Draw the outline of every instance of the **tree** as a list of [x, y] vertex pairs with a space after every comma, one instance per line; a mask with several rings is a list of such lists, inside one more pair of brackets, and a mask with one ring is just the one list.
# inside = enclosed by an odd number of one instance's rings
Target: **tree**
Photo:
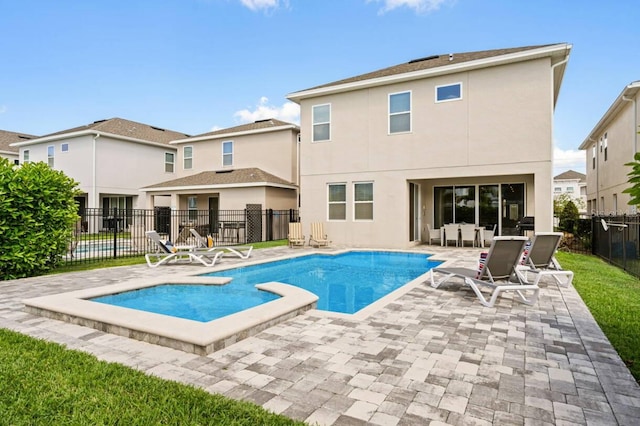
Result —
[[575, 233], [576, 225], [579, 219], [579, 214], [578, 210], [576, 206], [572, 201], [568, 201], [565, 206], [560, 216], [559, 228], [564, 231], [571, 233]]
[[627, 204], [632, 205], [640, 205], [640, 152], [636, 152], [634, 156], [634, 161], [624, 164], [628, 166], [632, 167], [632, 169], [627, 175], [629, 178], [629, 182], [632, 186], [622, 191], [623, 193], [627, 193], [631, 195], [631, 197]]
[[578, 209], [583, 209], [586, 207], [583, 200], [579, 198], [575, 198], [570, 195], [571, 194], [564, 193], [554, 196], [554, 216], [559, 217], [567, 204], [570, 200]]
[[60, 171], [53, 170], [46, 163], [27, 163], [15, 168], [7, 159], [0, 158], [0, 279], [13, 279], [41, 274], [55, 267], [66, 253], [73, 234], [74, 224], [78, 220], [77, 209], [74, 198], [78, 194], [77, 183]]

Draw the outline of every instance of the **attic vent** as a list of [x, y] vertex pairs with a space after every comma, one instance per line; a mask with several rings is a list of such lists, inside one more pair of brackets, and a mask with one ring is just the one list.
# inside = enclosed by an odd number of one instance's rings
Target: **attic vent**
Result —
[[22, 135], [18, 135], [18, 138], [28, 140], [32, 139], [33, 138]]
[[270, 119], [264, 119], [260, 120], [256, 120], [254, 123], [270, 122], [273, 120]]
[[415, 59], [414, 59], [408, 62], [410, 64], [424, 61], [431, 60], [439, 58], [439, 55], [434, 55], [426, 57]]
[[105, 122], [108, 120], [104, 119], [101, 119], [103, 120], [98, 120], [93, 122], [93, 124]]
[[164, 133], [165, 129], [157, 127], [151, 126], [150, 126], [152, 129], [162, 131], [163, 131]]
[[233, 172], [235, 170], [229, 169], [231, 170], [221, 170], [215, 171], [216, 174], [220, 174], [229, 173]]

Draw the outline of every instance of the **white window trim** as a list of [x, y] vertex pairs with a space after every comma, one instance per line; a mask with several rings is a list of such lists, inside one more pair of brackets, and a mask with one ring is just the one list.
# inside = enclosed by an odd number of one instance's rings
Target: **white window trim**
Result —
[[26, 149], [23, 152], [23, 163], [29, 163], [30, 161], [30, 150]]
[[[459, 101], [463, 99], [463, 83], [461, 82], [456, 82], [454, 83], [446, 84], [435, 86], [434, 93], [434, 97], [435, 103], [443, 103], [448, 102]], [[454, 86], [459, 84], [460, 88], [460, 97], [458, 98], [450, 99], [438, 100], [438, 89], [442, 87], [445, 87]]]
[[[405, 134], [411, 133], [413, 128], [412, 124], [413, 114], [412, 112], [413, 108], [413, 96], [411, 90], [405, 90], [407, 91], [396, 92], [388, 94], [387, 104], [388, 110], [387, 125], [388, 123], [388, 135], [392, 135]], [[405, 94], [403, 93], [409, 93], [410, 97], [410, 101], [408, 113], [409, 113], [409, 130], [405, 131], [397, 132], [391, 132], [391, 119], [392, 115], [398, 115], [407, 113], [407, 111], [399, 112], [395, 113], [391, 113], [391, 102], [390, 100], [393, 95]]]
[[[55, 145], [48, 145], [47, 148], [47, 163], [49, 166], [50, 167], [55, 167]], [[49, 155], [49, 149], [52, 148], [52, 155]]]
[[[175, 163], [176, 157], [175, 153], [171, 152], [165, 151], [164, 156], [164, 165], [165, 173], [175, 173]], [[173, 156], [173, 160], [172, 162], [168, 162], [167, 159], [167, 154], [169, 154]], [[172, 169], [174, 170], [172, 171], [167, 171], [167, 164], [171, 164], [173, 165]]]
[[[372, 201], [356, 201], [355, 199], [356, 193], [355, 188], [357, 184], [372, 184], [372, 191], [374, 187], [374, 181], [357, 181], [353, 183], [352, 187], [353, 189], [353, 198], [352, 196], [354, 206], [353, 211], [353, 222], [373, 222], [374, 220], [373, 216], [374, 198], [372, 193]], [[364, 204], [369, 202], [372, 206], [372, 219], [358, 219], [355, 217], [356, 213], [356, 209], [355, 208], [356, 204]]]
[[[221, 152], [222, 156], [221, 159], [222, 167], [233, 167], [234, 161], [234, 152], [235, 150], [234, 145], [235, 145], [233, 140], [226, 140], [228, 141], [223, 141], [221, 145]], [[231, 144], [231, 151], [230, 153], [226, 153], [224, 152], [224, 148], [225, 144]], [[226, 155], [231, 157], [231, 164], [227, 165], [224, 164], [224, 160], [225, 156]]]
[[[312, 109], [311, 126], [312, 124], [311, 135], [311, 139], [312, 143], [316, 143], [329, 142], [331, 141], [332, 131], [331, 119], [332, 119], [332, 103], [321, 104], [313, 105], [311, 111]], [[322, 122], [314, 123], [314, 112], [316, 107], [321, 107], [324, 106], [329, 106], [329, 120], [326, 122]], [[329, 134], [328, 139], [317, 140], [313, 139], [315, 134], [314, 129], [316, 125], [323, 125], [328, 123], [329, 127]]]
[[[69, 144], [67, 143], [62, 143], [61, 146], [61, 153], [65, 153], [69, 152]], [[65, 149], [66, 146], [66, 151]]]
[[[347, 214], [346, 210], [347, 208], [347, 202], [348, 198], [347, 189], [348, 187], [346, 182], [330, 182], [332, 183], [327, 183], [326, 190], [327, 209], [326, 213], [327, 221], [332, 222], [346, 222]], [[335, 202], [337, 201], [331, 202], [329, 200], [329, 196], [330, 192], [329, 190], [330, 186], [336, 186], [341, 184], [345, 189], [345, 201]], [[329, 207], [333, 204], [344, 204], [345, 208], [345, 214], [344, 219], [331, 219], [330, 214]]]
[[[183, 149], [183, 170], [189, 170], [193, 169], [193, 146], [184, 146]], [[186, 166], [185, 168], [185, 163], [186, 159], [191, 159], [191, 167], [187, 168]], [[186, 148], [191, 148], [191, 155], [190, 157], [186, 157], [185, 150], [186, 152]]]

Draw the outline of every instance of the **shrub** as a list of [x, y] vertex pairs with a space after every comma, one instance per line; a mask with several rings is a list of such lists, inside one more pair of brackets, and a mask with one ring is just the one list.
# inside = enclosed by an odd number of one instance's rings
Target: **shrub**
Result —
[[565, 205], [560, 215], [559, 229], [573, 234], [575, 231], [576, 225], [579, 219], [579, 214], [578, 210], [576, 206], [572, 201], [568, 201]]
[[77, 183], [63, 173], [52, 169], [44, 163], [27, 163], [15, 168], [7, 159], [0, 159], [0, 279], [12, 279], [42, 274], [56, 266], [66, 252], [72, 238], [73, 226], [78, 218], [74, 197], [77, 193]]

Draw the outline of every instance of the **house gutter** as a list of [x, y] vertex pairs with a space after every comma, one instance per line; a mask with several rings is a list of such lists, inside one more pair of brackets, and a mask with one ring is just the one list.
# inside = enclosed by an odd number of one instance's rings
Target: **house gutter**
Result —
[[96, 144], [96, 140], [100, 137], [100, 133], [96, 133], [93, 138], [92, 145], [92, 196], [93, 202], [95, 206], [99, 206], [97, 199], [97, 190], [96, 186], [97, 182], [97, 174], [96, 170], [97, 162], [97, 158], [96, 151], [97, 153]]
[[632, 150], [634, 157], [637, 152], [638, 131], [637, 128], [638, 127], [637, 120], [637, 103], [635, 98], [628, 98], [625, 93], [621, 99], [622, 101], [631, 102], [633, 103], [633, 107], [632, 134], [633, 135], [632, 139], [633, 143]]

